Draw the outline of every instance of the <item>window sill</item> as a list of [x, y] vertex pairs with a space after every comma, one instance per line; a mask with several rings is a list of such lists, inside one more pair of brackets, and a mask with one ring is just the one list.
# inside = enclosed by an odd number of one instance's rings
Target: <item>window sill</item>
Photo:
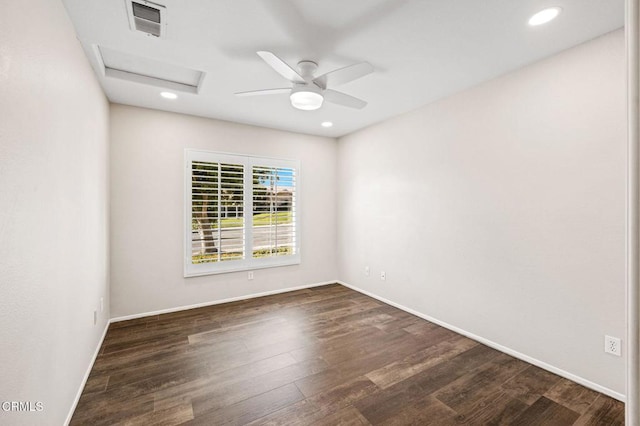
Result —
[[[192, 270], [189, 271], [185, 268], [183, 276], [186, 278], [210, 275], [214, 275], [231, 273], [248, 271], [297, 265], [301, 264], [300, 256], [291, 256], [291, 257], [277, 261], [270, 259], [264, 262], [265, 263], [253, 260], [251, 264], [235, 265], [223, 266], [214, 270], [208, 269], [204, 267], [199, 270], [193, 270], [194, 265], [190, 265]], [[206, 267], [210, 265], [202, 265]]]

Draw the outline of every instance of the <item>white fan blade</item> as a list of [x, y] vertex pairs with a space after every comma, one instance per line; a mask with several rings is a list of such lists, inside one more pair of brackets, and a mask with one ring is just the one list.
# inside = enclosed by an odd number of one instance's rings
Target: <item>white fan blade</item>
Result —
[[235, 95], [240, 96], [247, 96], [268, 95], [286, 93], [290, 92], [292, 88], [275, 88], [273, 89], [269, 89], [249, 91], [235, 93]]
[[281, 75], [288, 80], [295, 83], [305, 83], [305, 79], [301, 76], [292, 68], [281, 59], [274, 54], [270, 52], [266, 51], [258, 51], [257, 54], [270, 66]]
[[344, 84], [369, 74], [373, 72], [374, 70], [373, 66], [367, 62], [363, 62], [329, 72], [312, 80], [323, 88], [330, 86], [333, 87]]
[[364, 108], [367, 104], [367, 102], [349, 95], [333, 90], [328, 89], [323, 92], [324, 99], [329, 102], [330, 102], [347, 107], [353, 108], [360, 109]]

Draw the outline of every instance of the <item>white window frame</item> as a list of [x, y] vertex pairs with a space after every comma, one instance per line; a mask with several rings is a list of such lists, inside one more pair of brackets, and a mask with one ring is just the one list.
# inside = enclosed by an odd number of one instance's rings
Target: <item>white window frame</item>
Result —
[[[300, 264], [301, 260], [300, 242], [301, 238], [300, 214], [301, 210], [300, 201], [300, 165], [298, 160], [283, 159], [191, 149], [185, 149], [184, 194], [184, 277], [190, 277], [243, 271]], [[192, 246], [193, 242], [192, 223], [192, 196], [191, 192], [192, 176], [192, 161], [200, 161], [218, 163], [242, 164], [244, 168], [244, 198], [243, 202], [245, 253], [245, 259], [196, 264], [192, 264]], [[295, 239], [294, 254], [290, 255], [261, 258], [253, 258], [253, 166], [279, 167], [295, 169], [295, 214], [294, 219]]]

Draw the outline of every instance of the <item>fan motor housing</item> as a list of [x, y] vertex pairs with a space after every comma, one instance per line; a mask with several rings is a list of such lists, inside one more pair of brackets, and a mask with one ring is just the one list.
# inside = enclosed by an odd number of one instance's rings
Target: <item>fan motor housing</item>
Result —
[[312, 80], [316, 71], [318, 67], [317, 63], [312, 61], [304, 60], [299, 62], [298, 62], [297, 66], [301, 76], [308, 81]]

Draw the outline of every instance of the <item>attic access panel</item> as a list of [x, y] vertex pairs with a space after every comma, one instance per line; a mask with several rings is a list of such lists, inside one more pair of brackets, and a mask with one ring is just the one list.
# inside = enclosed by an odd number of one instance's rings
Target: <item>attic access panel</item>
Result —
[[201, 71], [159, 61], [96, 45], [96, 55], [104, 67], [104, 76], [147, 85], [190, 93], [197, 94], [206, 73]]

